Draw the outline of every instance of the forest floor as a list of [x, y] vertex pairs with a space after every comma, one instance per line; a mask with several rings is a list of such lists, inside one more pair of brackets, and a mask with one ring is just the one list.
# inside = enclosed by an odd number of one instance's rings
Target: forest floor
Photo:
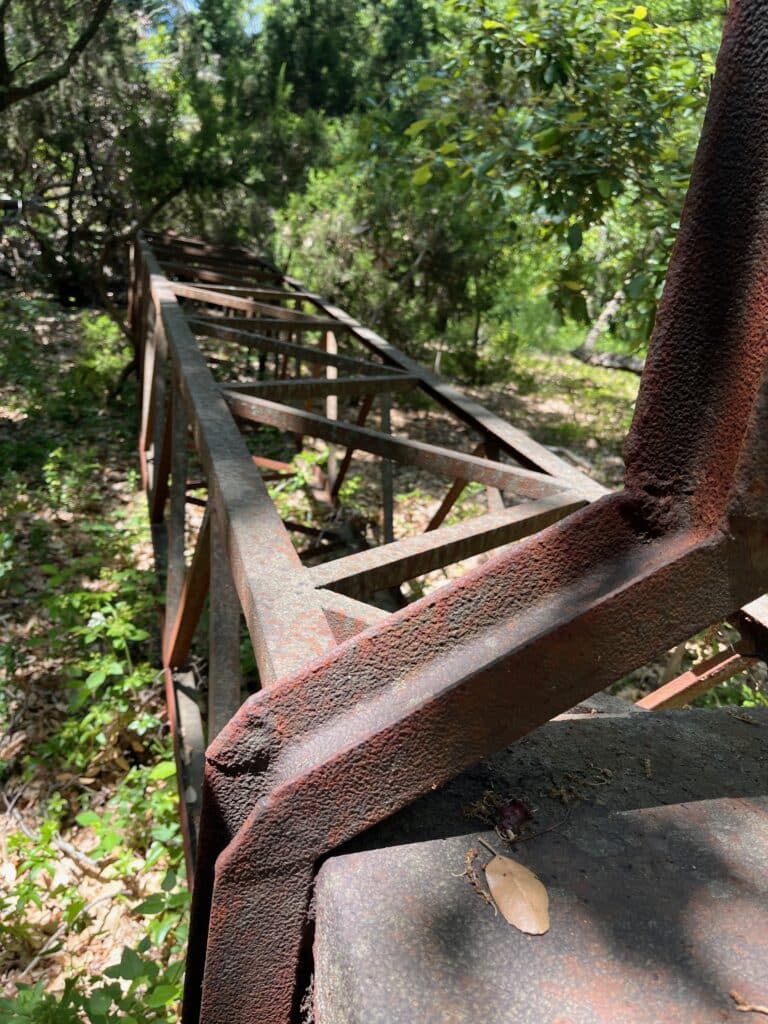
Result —
[[[104, 316], [63, 312], [40, 298], [0, 297], [0, 823], [0, 1019], [9, 1024], [39, 1024], [170, 1022], [175, 1019], [180, 989], [188, 901], [175, 805], [175, 786], [159, 668], [159, 604], [135, 453], [136, 411], [133, 382], [117, 397], [107, 397], [129, 355], [119, 330]], [[517, 353], [506, 382], [469, 393], [612, 488], [622, 480], [621, 446], [632, 416], [639, 378], [626, 373], [590, 368], [564, 354]], [[396, 476], [396, 536], [424, 528], [443, 496], [446, 483], [400, 466]], [[311, 469], [326, 453], [312, 450], [295, 460], [296, 478], [270, 487], [282, 513], [308, 522], [320, 515], [312, 500]], [[470, 445], [452, 420], [415, 405], [393, 416], [393, 429], [455, 447]], [[348, 515], [356, 515], [375, 543], [376, 462], [361, 460], [341, 495]], [[712, 702], [765, 703], [758, 678], [737, 680], [708, 699]], [[630, 700], [661, 678], [668, 664], [662, 658], [620, 684]], [[484, 510], [482, 489], [468, 487], [452, 515], [458, 519]], [[677, 659], [689, 662], [717, 646], [714, 634], [689, 645]], [[452, 575], [443, 571], [416, 582], [407, 595], [416, 598]]]

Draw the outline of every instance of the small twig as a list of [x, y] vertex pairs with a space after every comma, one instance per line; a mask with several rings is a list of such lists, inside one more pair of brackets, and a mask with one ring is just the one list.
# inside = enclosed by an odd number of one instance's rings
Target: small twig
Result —
[[739, 713], [733, 710], [728, 710], [726, 713], [731, 717], [735, 719], [754, 726], [761, 726], [763, 723], [743, 713]]
[[768, 1006], [752, 1004], [745, 1001], [737, 991], [731, 990], [729, 994], [736, 1005], [737, 1009], [742, 1012], [750, 1012], [768, 1015]]
[[564, 816], [560, 821], [554, 823], [546, 828], [534, 833], [514, 838], [508, 841], [513, 845], [534, 839], [564, 825], [570, 818], [572, 807], [569, 807]]
[[[51, 839], [52, 845], [77, 865], [83, 873], [98, 879], [103, 879], [103, 867], [63, 839], [58, 835], [54, 835]], [[15, 803], [20, 793], [16, 794], [13, 801], [9, 801], [5, 793], [2, 793], [3, 799], [8, 814], [27, 838], [34, 842], [40, 842], [40, 836], [28, 827], [19, 813], [15, 809]]]
[[[499, 912], [492, 897], [483, 887], [478, 877], [474, 866], [474, 862], [478, 855], [478, 851], [475, 847], [471, 847], [467, 852], [465, 856], [465, 869], [461, 874], [453, 877], [466, 877], [469, 883], [477, 895], [481, 896], [486, 903], [493, 907], [495, 914]], [[482, 843], [482, 839], [478, 840]]]
[[6, 813], [13, 815], [16, 804], [25, 791], [29, 784], [29, 780], [17, 789], [10, 802], [6, 798], [5, 793], [3, 793], [4, 801], [6, 805]]
[[478, 837], [478, 842], [482, 845], [494, 856], [499, 856], [496, 850], [487, 842], [481, 837]]
[[46, 942], [39, 952], [29, 963], [19, 975], [17, 980], [22, 980], [30, 974], [45, 956], [49, 954], [58, 942], [80, 917], [90, 912], [98, 905], [109, 900], [113, 900], [118, 894], [110, 893], [96, 898], [81, 909], [75, 916], [70, 923], [63, 923]]

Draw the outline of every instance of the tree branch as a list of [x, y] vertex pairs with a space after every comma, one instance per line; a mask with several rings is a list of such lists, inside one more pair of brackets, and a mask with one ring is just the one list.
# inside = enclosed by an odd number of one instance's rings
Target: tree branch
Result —
[[7, 56], [5, 33], [5, 19], [6, 13], [10, 5], [11, 0], [1, 0], [0, 5], [0, 88], [4, 87], [9, 85], [12, 79], [12, 74], [9, 68]]
[[[93, 15], [63, 61], [54, 69], [29, 83], [16, 86], [12, 85], [12, 74], [8, 68], [5, 52], [5, 43], [4, 24], [2, 25], [3, 31], [0, 35], [0, 113], [16, 103], [46, 90], [66, 77], [103, 22], [112, 4], [112, 0], [99, 0]], [[4, 15], [10, 0], [3, 0], [0, 4], [0, 16]]]

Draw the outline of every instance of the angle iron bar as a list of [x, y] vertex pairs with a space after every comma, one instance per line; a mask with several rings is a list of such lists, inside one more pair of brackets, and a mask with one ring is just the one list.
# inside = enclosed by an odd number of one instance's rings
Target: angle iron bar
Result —
[[[171, 669], [165, 668], [163, 672], [166, 706], [176, 768], [176, 779], [179, 802], [179, 813], [187, 877], [190, 881], [194, 877], [201, 808], [204, 768], [204, 744], [200, 745], [199, 756], [196, 752], [195, 738], [202, 733], [202, 723], [191, 718], [189, 705], [184, 704], [180, 715], [178, 706], [177, 679]], [[196, 717], [200, 720], [199, 708]]]
[[211, 541], [210, 534], [210, 515], [208, 505], [204, 502], [205, 511], [198, 535], [190, 566], [185, 575], [176, 613], [169, 631], [163, 654], [163, 662], [166, 667], [181, 668], [187, 663], [194, 634], [198, 624], [210, 586]]
[[[339, 494], [356, 449], [352, 446], [347, 446], [338, 468], [331, 487], [331, 498], [334, 503], [338, 500]], [[374, 396], [368, 393], [362, 398], [355, 420], [355, 425], [364, 426], [373, 404]]]
[[222, 382], [219, 386], [224, 390], [278, 401], [331, 396], [354, 396], [373, 393], [412, 390], [419, 383], [415, 377], [404, 374], [382, 374], [378, 375], [329, 378], [306, 377], [302, 378], [289, 378], [277, 381], [233, 382]]
[[[455, 479], [442, 500], [438, 508], [429, 520], [424, 532], [428, 533], [440, 527], [466, 487], [468, 482], [461, 479]], [[485, 457], [486, 453], [486, 442], [482, 441], [471, 451], [473, 455]]]
[[[210, 290], [224, 293], [231, 292], [255, 299], [283, 299], [294, 303], [313, 294], [309, 292], [304, 293], [295, 289], [290, 289], [260, 285], [236, 284], [220, 284]], [[201, 282], [196, 273], [198, 268], [184, 264], [174, 264], [171, 266], [180, 267], [178, 273], [189, 270], [192, 281], [183, 283], [195, 284], [199, 288], [204, 289], [209, 288], [207, 284]], [[235, 321], [249, 322], [250, 317], [232, 317]], [[171, 265], [164, 261], [160, 260], [160, 265], [165, 268]]]
[[209, 559], [210, 573], [208, 687], [207, 739], [209, 744], [238, 710], [242, 702], [242, 675], [240, 657], [240, 605], [227, 558], [225, 535], [219, 515], [214, 511], [211, 523], [211, 535]]
[[[287, 326], [302, 320], [310, 321], [317, 318], [297, 310], [258, 301], [245, 297], [229, 294], [174, 281], [168, 281], [169, 285], [178, 297], [191, 299], [209, 305], [219, 306], [226, 309], [247, 311], [255, 314], [262, 313], [282, 322]], [[339, 326], [337, 322], [333, 320], [335, 328]]]
[[[548, 473], [561, 479], [569, 488], [580, 491], [592, 501], [609, 492], [605, 487], [581, 472], [515, 427], [461, 392], [400, 351], [375, 332], [361, 324], [343, 310], [325, 301], [322, 297], [305, 293], [305, 298], [329, 316], [338, 318], [338, 327], [344, 327], [370, 351], [380, 355], [385, 361], [419, 377], [423, 390], [440, 404], [482, 435], [496, 439], [504, 451], [518, 459], [524, 467]], [[285, 281], [295, 284], [297, 288], [303, 288], [298, 281], [286, 276]]]
[[[687, 637], [765, 588], [768, 577], [768, 551], [755, 556], [753, 537], [682, 535], [651, 541], [634, 537], [625, 517], [634, 513], [623, 495], [605, 499], [494, 559], [479, 572], [471, 573], [344, 644], [280, 687], [249, 700], [209, 750], [184, 1015], [185, 1024], [284, 1024], [291, 1019], [295, 980], [314, 865], [326, 852], [653, 657], [673, 640]], [[477, 589], [480, 579], [494, 583], [491, 593]]]
[[206, 265], [201, 262], [177, 262], [161, 255], [158, 261], [169, 279], [179, 278], [186, 283], [193, 283], [200, 287], [217, 286], [214, 290], [243, 292], [256, 299], [283, 298], [294, 301], [302, 296], [295, 291], [264, 285], [243, 283], [242, 270], [232, 273], [224, 261], [215, 269], [216, 264]]
[[153, 328], [148, 334], [142, 355], [141, 403], [139, 433], [139, 450], [142, 478], [142, 485], [146, 491], [148, 484], [148, 472], [146, 452], [150, 449], [152, 432], [151, 412], [153, 405], [153, 397], [157, 340], [156, 333], [157, 328]]
[[172, 375], [171, 382], [169, 408], [171, 424], [171, 468], [170, 507], [168, 521], [168, 536], [163, 651], [167, 650], [171, 632], [174, 626], [182, 595], [187, 572], [185, 558], [186, 495], [188, 462], [188, 418], [186, 409]]
[[345, 595], [329, 590], [322, 590], [318, 592], [321, 603], [337, 640], [340, 643], [388, 620], [391, 613], [372, 605], [350, 598]]
[[[261, 352], [272, 352], [280, 355], [299, 357], [303, 360], [323, 365], [329, 365], [363, 374], [380, 375], [385, 372], [393, 372], [390, 368], [382, 364], [346, 355], [326, 353], [322, 348], [286, 341], [262, 334], [213, 324], [209, 321], [202, 321], [196, 317], [189, 317], [189, 325], [193, 333], [226, 341]], [[402, 375], [407, 375], [406, 371], [396, 370]]]
[[328, 588], [354, 598], [362, 598], [375, 591], [396, 586], [423, 574], [528, 536], [561, 519], [587, 504], [586, 499], [576, 494], [563, 492], [533, 503], [514, 506], [501, 513], [482, 515], [451, 526], [399, 540], [312, 567], [308, 570], [315, 587]]
[[607, 493], [607, 489], [498, 416], [446, 383], [339, 308], [326, 303], [321, 297], [306, 291], [298, 281], [287, 277], [285, 281], [295, 286], [305, 299], [327, 314], [334, 324], [334, 330], [345, 329], [369, 350], [379, 355], [389, 364], [417, 377], [422, 388], [436, 401], [481, 434], [496, 440], [504, 450], [520, 461], [522, 465], [562, 478], [566, 485], [583, 493], [592, 500]]
[[[429, 533], [439, 528], [463, 492], [467, 485], [468, 481], [463, 479], [455, 479], [440, 504], [440, 505], [431, 518], [425, 529], [425, 533]], [[484, 445], [479, 445], [472, 453], [477, 455]]]
[[[580, 490], [592, 500], [608, 492], [605, 488], [544, 447], [535, 442], [524, 433], [446, 383], [339, 308], [328, 303], [319, 296], [305, 290], [298, 281], [286, 276], [283, 280], [294, 287], [303, 297], [325, 313], [333, 322], [335, 330], [346, 329], [368, 349], [382, 356], [385, 361], [418, 377], [424, 390], [445, 407], [482, 434], [496, 438], [503, 448], [526, 465], [562, 478], [571, 488]], [[246, 304], [247, 300], [237, 308], [254, 310], [254, 306]], [[226, 296], [221, 295], [219, 304], [226, 305]]]
[[172, 359], [179, 374], [179, 385], [193, 429], [196, 448], [209, 484], [209, 499], [225, 518], [228, 550], [236, 586], [253, 646], [262, 685], [267, 687], [296, 670], [310, 658], [331, 649], [336, 642], [288, 534], [284, 528], [226, 404], [197, 345], [171, 287], [146, 243], [140, 240], [142, 255], [150, 271], [153, 300], [162, 318]]
[[209, 258], [225, 262], [229, 265], [251, 267], [271, 276], [283, 277], [282, 272], [267, 260], [251, 251], [228, 246], [210, 244], [199, 239], [174, 237], [144, 231], [141, 237], [161, 253], [165, 251], [182, 255], [192, 260]]
[[[171, 281], [195, 282], [200, 287], [215, 287], [220, 284], [237, 287], [262, 287], [269, 288], [277, 282], [275, 276], [261, 270], [235, 265], [226, 260], [215, 261], [209, 257], [191, 260], [188, 264], [178, 264], [160, 254], [159, 261], [161, 267]], [[175, 269], [181, 267], [185, 269]]]
[[239, 419], [269, 425], [285, 431], [299, 432], [341, 445], [348, 445], [404, 464], [417, 466], [439, 475], [445, 475], [483, 483], [503, 489], [507, 488], [524, 497], [537, 498], [566, 489], [566, 483], [547, 475], [495, 462], [438, 446], [398, 437], [340, 421], [333, 421], [314, 413], [301, 412], [290, 407], [262, 399], [227, 391], [224, 395], [234, 415]]
[[[291, 315], [279, 317], [255, 313], [251, 316], [227, 316], [226, 321], [228, 326], [249, 327], [256, 329], [270, 328], [278, 330], [289, 328], [293, 332], [325, 330], [338, 327], [338, 322], [331, 318], [314, 316], [310, 314], [298, 314], [296, 310], [289, 309], [285, 311]], [[215, 323], [223, 320], [222, 316], [208, 314], [198, 317]], [[243, 299], [248, 296], [238, 296]]]
[[163, 521], [165, 507], [169, 494], [173, 442], [172, 433], [172, 409], [171, 396], [166, 396], [165, 409], [163, 420], [163, 430], [160, 436], [159, 451], [155, 449], [153, 453], [152, 480], [147, 489], [150, 500], [150, 507], [149, 514], [151, 523], [159, 523]]
[[636, 702], [637, 707], [650, 711], [684, 707], [695, 699], [755, 664], [756, 659], [728, 650], [720, 653], [694, 666], [688, 671], [660, 687]]

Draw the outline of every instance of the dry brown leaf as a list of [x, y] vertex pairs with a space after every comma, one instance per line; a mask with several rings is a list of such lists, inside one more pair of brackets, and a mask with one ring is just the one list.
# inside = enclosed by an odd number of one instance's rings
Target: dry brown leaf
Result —
[[547, 890], [540, 880], [530, 870], [519, 863], [507, 857], [496, 855], [484, 868], [490, 892], [501, 913], [508, 922], [527, 934], [544, 934], [549, 930], [550, 924], [548, 908], [549, 900]]

